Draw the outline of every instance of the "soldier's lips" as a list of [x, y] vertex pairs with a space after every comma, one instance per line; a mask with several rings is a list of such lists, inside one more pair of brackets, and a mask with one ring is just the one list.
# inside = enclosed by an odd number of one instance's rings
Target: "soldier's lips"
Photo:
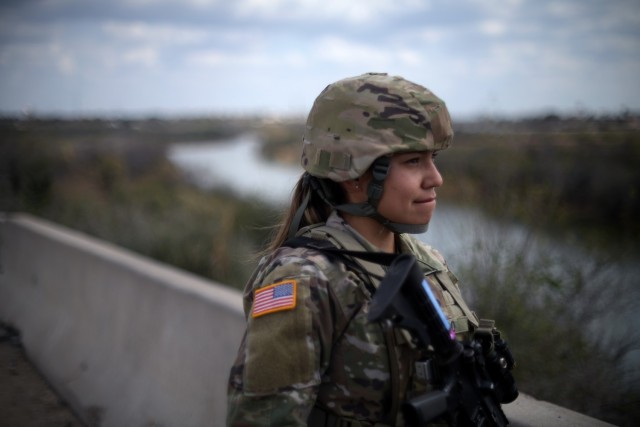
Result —
[[436, 199], [436, 197], [428, 197], [430, 198], [421, 199], [414, 201], [415, 204], [422, 205], [426, 204], [435, 203]]

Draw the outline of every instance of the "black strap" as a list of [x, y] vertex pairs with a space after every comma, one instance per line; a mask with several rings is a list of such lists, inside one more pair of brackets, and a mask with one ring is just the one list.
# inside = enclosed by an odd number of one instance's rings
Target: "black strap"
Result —
[[345, 255], [355, 257], [370, 262], [386, 266], [390, 266], [394, 260], [398, 257], [398, 254], [382, 252], [355, 251], [337, 248], [334, 244], [327, 240], [323, 240], [302, 236], [298, 236], [285, 241], [282, 246], [295, 248], [296, 247], [305, 247], [337, 255]]
[[362, 273], [365, 284], [373, 296], [375, 292], [375, 287], [368, 277], [373, 277], [381, 281], [383, 277], [368, 270], [362, 265], [350, 257], [389, 267], [398, 256], [398, 254], [379, 252], [356, 251], [337, 248], [331, 241], [302, 236], [297, 236], [284, 242], [282, 246], [295, 248], [296, 247], [302, 247], [314, 249], [329, 255], [337, 256], [345, 265], [349, 269], [357, 273]]
[[[348, 261], [348, 257], [354, 257], [369, 262], [388, 267], [402, 254], [381, 252], [356, 251], [338, 248], [328, 240], [314, 238], [303, 236], [298, 236], [285, 241], [282, 246], [295, 248], [300, 247], [304, 247], [313, 249], [330, 254], [339, 256], [344, 260]], [[430, 274], [439, 270], [423, 261], [418, 262], [423, 266], [424, 274]], [[362, 271], [362, 267], [355, 263], [347, 261], [347, 265], [354, 267]], [[380, 280], [382, 277], [375, 276]], [[373, 273], [366, 272], [368, 275]]]

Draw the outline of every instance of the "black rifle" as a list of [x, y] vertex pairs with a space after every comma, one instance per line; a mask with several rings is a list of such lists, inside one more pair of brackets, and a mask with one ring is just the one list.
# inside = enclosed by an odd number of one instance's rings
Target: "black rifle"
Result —
[[508, 421], [499, 404], [511, 402], [517, 398], [518, 392], [511, 371], [514, 365], [514, 359], [498, 331], [494, 329], [490, 335], [467, 342], [461, 342], [456, 339], [454, 330], [434, 296], [415, 258], [407, 253], [395, 258], [377, 290], [370, 307], [369, 318], [370, 322], [388, 322], [412, 332], [419, 348], [432, 350], [434, 356], [422, 364], [426, 369], [426, 376], [434, 387], [433, 391], [414, 397], [403, 404], [403, 411], [407, 424], [413, 426], [423, 426], [441, 417], [453, 426], [507, 426]]

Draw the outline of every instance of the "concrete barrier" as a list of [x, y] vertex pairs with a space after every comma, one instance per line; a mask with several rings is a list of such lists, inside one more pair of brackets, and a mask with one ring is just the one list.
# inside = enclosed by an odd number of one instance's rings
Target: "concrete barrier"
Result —
[[[92, 426], [223, 426], [226, 409], [226, 384], [228, 373], [244, 329], [244, 319], [240, 293], [81, 234], [21, 213], [0, 219], [0, 320], [11, 324], [21, 331], [23, 344], [30, 359], [85, 423]], [[515, 403], [503, 407], [513, 426], [603, 426], [607, 424], [572, 411], [523, 395]]]
[[157, 263], [103, 242], [26, 215], [17, 215], [5, 219], [1, 226], [0, 319], [19, 328], [28, 356], [63, 398], [69, 402], [79, 417], [89, 425], [112, 426], [222, 426], [226, 410], [226, 379], [244, 329], [241, 298], [238, 292]]

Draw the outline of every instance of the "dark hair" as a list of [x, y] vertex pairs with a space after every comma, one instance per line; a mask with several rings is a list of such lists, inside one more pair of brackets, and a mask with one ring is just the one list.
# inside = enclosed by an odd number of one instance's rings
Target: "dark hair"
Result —
[[[304, 173], [297, 182], [294, 188], [290, 205], [283, 215], [282, 220], [276, 229], [270, 242], [265, 251], [269, 253], [280, 247], [288, 238], [290, 228], [296, 213], [309, 193], [310, 193], [309, 200], [296, 231], [306, 226], [326, 222], [333, 208], [318, 195], [304, 178]], [[331, 192], [331, 198], [337, 203], [341, 203], [344, 199], [344, 191], [340, 184], [334, 181], [328, 179], [314, 178], [323, 180], [323, 186]]]

